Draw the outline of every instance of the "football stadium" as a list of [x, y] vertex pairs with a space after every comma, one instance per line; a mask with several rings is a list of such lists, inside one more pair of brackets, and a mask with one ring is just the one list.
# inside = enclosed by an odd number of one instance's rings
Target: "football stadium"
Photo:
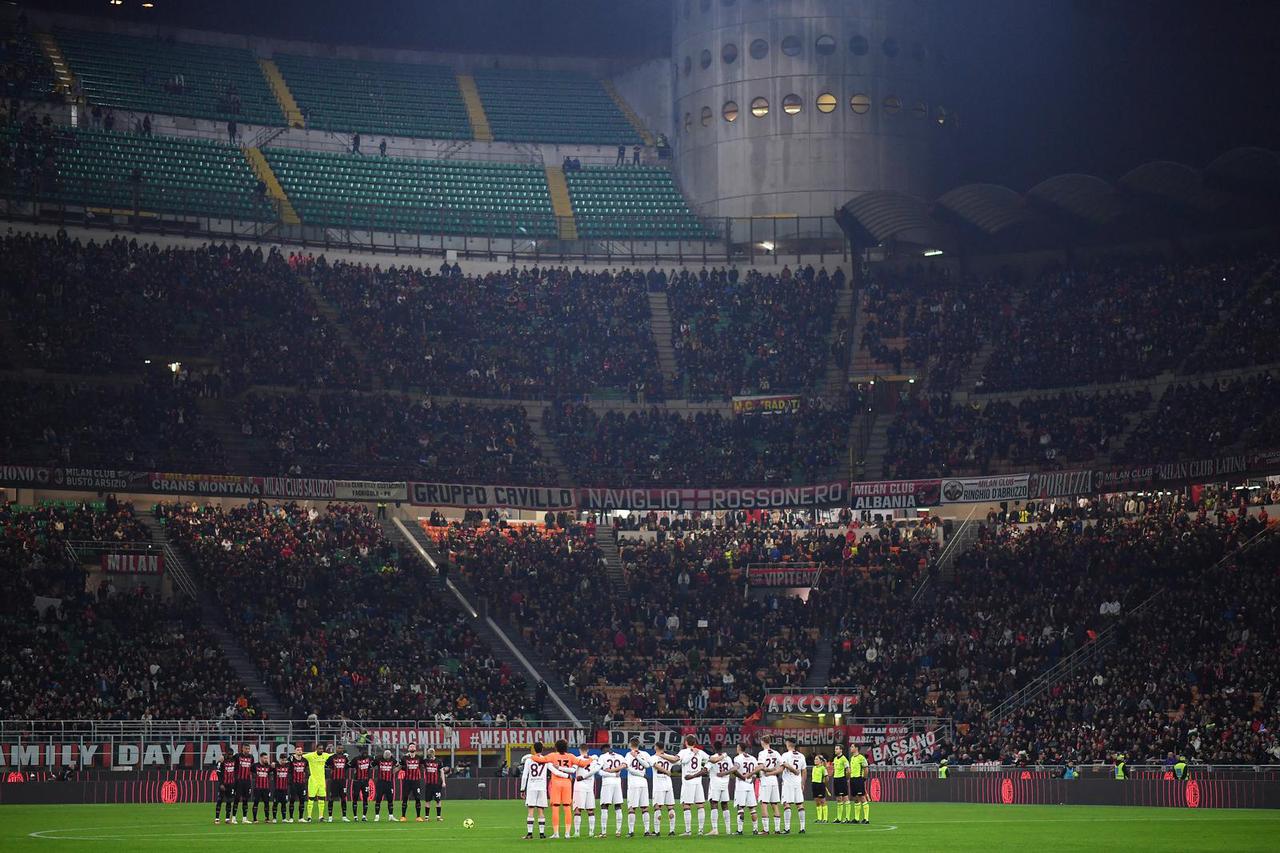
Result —
[[0, 4], [0, 575], [0, 850], [505, 850], [568, 841], [585, 848], [1244, 851], [1280, 849], [1280, 118], [1266, 103], [1280, 84], [1280, 5], [1202, 0], [466, 0], [219, 0], [25, 0]]

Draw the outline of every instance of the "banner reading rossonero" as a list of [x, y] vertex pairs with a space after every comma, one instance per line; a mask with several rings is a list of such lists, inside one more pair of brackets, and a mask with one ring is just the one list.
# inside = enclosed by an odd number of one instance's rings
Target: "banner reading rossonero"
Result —
[[577, 490], [580, 508], [587, 510], [623, 510], [644, 511], [682, 510], [711, 511], [821, 507], [842, 505], [848, 493], [848, 483], [843, 480], [804, 486], [736, 488], [586, 488]]

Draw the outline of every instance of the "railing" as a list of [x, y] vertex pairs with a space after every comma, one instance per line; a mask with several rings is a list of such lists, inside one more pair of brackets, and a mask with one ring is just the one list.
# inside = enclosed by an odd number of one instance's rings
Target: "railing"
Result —
[[226, 739], [263, 738], [306, 742], [327, 739], [347, 744], [356, 742], [363, 732], [402, 730], [464, 729], [468, 728], [552, 730], [577, 727], [569, 720], [555, 720], [531, 722], [520, 720], [499, 725], [481, 720], [453, 720], [446, 722], [431, 720], [355, 720], [338, 718], [310, 720], [246, 720], [224, 719], [188, 720], [39, 720], [0, 719], [0, 742], [40, 738], [83, 739], [91, 741], [132, 738], [153, 741], [188, 739], [194, 736], [208, 736]]
[[[969, 511], [961, 525], [946, 544], [934, 565], [937, 574], [949, 570], [955, 559], [967, 550], [967, 546], [976, 536], [976, 527], [971, 519], [978, 508], [975, 504]], [[930, 570], [924, 576], [912, 594], [910, 603], [913, 607], [921, 600], [925, 592], [932, 582], [935, 572]]]
[[[145, 175], [141, 183], [64, 180], [55, 188], [32, 185], [0, 187], [0, 217], [11, 220], [222, 239], [229, 238], [294, 245], [321, 250], [332, 249], [439, 257], [452, 250], [462, 258], [524, 260], [593, 260], [611, 263], [722, 262], [781, 265], [805, 260], [836, 264], [846, 261], [847, 243], [832, 217], [765, 218], [699, 217], [691, 215], [611, 214], [597, 235], [585, 213], [575, 216], [580, 240], [558, 240], [559, 222], [553, 214], [463, 210], [429, 205], [402, 208], [404, 223], [385, 219], [397, 210], [381, 204], [327, 204], [323, 219], [308, 211], [306, 202], [294, 199], [302, 225], [285, 225], [277, 201], [250, 195], [202, 193], [147, 183]], [[413, 224], [424, 212], [432, 213], [435, 224]], [[673, 225], [694, 223], [697, 227], [684, 235]]]

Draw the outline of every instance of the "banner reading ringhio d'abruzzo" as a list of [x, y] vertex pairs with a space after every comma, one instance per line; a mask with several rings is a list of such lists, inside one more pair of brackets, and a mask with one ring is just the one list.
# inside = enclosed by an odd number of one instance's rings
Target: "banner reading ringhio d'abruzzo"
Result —
[[1029, 474], [1024, 474], [958, 478], [942, 480], [941, 495], [944, 503], [961, 503], [1015, 500], [1026, 500], [1028, 495]]

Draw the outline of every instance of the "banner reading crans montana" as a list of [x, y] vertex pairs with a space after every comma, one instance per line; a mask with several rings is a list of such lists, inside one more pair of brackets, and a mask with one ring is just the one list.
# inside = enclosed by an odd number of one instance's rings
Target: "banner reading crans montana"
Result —
[[155, 472], [148, 475], [150, 491], [165, 494], [241, 497], [261, 497], [303, 500], [331, 500], [336, 498], [335, 480], [329, 479], [282, 477], [264, 477], [229, 475]]
[[937, 479], [918, 480], [855, 482], [851, 484], [850, 495], [850, 507], [855, 510], [885, 510], [923, 508], [937, 506], [940, 502], [941, 480]]
[[767, 414], [793, 414], [799, 412], [802, 406], [802, 399], [800, 395], [753, 395], [751, 396], [733, 396], [732, 401], [732, 410], [734, 415]]
[[695, 510], [708, 511], [746, 509], [775, 509], [834, 506], [843, 504], [848, 493], [848, 483], [843, 480], [805, 486], [734, 488], [585, 488], [577, 490], [579, 508], [587, 510]]
[[556, 487], [482, 485], [413, 482], [409, 484], [410, 498], [411, 503], [418, 506], [441, 506], [467, 508], [503, 507], [516, 509], [557, 511], [574, 509], [577, 505], [573, 488]]

